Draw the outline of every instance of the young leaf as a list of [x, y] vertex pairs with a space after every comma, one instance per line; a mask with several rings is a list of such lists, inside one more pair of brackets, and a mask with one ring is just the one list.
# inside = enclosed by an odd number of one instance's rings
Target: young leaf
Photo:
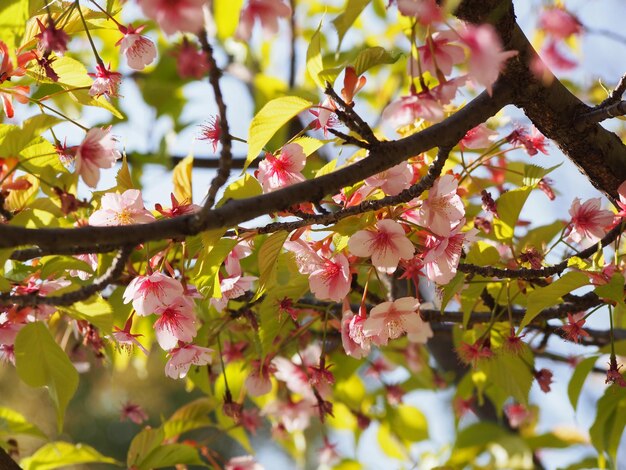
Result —
[[393, 410], [390, 419], [391, 425], [394, 433], [403, 440], [409, 443], [422, 441], [428, 439], [429, 435], [428, 430], [428, 424], [425, 416], [420, 410], [412, 406], [402, 404]]
[[518, 333], [534, 319], [543, 309], [558, 304], [560, 298], [576, 289], [589, 283], [588, 277], [584, 273], [578, 272], [568, 272], [549, 285], [535, 290], [529, 294], [527, 302], [527, 310], [518, 329]]
[[624, 430], [624, 422], [626, 422], [626, 388], [615, 385], [606, 388], [605, 393], [598, 401], [596, 407], [597, 411], [595, 420], [589, 431], [592, 444], [601, 456], [606, 452], [613, 461], [615, 461], [618, 446], [622, 434]]
[[225, 190], [223, 196], [217, 204], [217, 208], [221, 206], [230, 199], [245, 199], [263, 194], [263, 190], [258, 180], [246, 172], [242, 177], [230, 184]]
[[254, 159], [256, 158], [275, 133], [285, 124], [295, 116], [312, 105], [309, 101], [293, 96], [285, 96], [273, 100], [267, 103], [256, 115], [252, 120], [249, 129], [248, 151], [243, 173]]
[[506, 192], [499, 197], [497, 201], [497, 209], [499, 217], [494, 219], [493, 225], [495, 234], [498, 240], [506, 242], [510, 241], [514, 235], [514, 229], [519, 217], [519, 215], [532, 189], [531, 187], [525, 186], [526, 187], [517, 188]]
[[259, 298], [265, 291], [267, 286], [275, 280], [277, 265], [277, 261], [283, 245], [289, 234], [287, 231], [278, 231], [267, 237], [261, 246], [258, 256], [259, 272], [259, 283], [257, 292], [254, 297], [253, 301]]
[[43, 446], [30, 456], [21, 460], [20, 464], [24, 470], [49, 470], [90, 463], [101, 463], [117, 465], [122, 465], [114, 459], [103, 455], [93, 448], [84, 444], [72, 444], [67, 442], [59, 441], [49, 443]]
[[113, 327], [113, 313], [111, 305], [99, 295], [95, 295], [84, 301], [80, 301], [68, 306], [58, 309], [74, 318], [88, 321], [100, 329], [102, 334], [107, 334], [111, 332]]
[[320, 31], [322, 24], [321, 21], [317, 29], [312, 37], [307, 51], [306, 60], [306, 68], [308, 73], [315, 83], [322, 89], [325, 87], [325, 83], [321, 79], [319, 75], [324, 68], [323, 59], [321, 51], [321, 40]]
[[572, 407], [576, 410], [579, 397], [586, 379], [598, 360], [599, 356], [595, 355], [583, 360], [577, 365], [572, 375], [568, 385], [568, 396]]
[[236, 31], [239, 22], [240, 12], [243, 4], [243, 0], [213, 0], [213, 11], [214, 19], [217, 29], [217, 34], [220, 39], [223, 40], [233, 37]]
[[342, 13], [335, 18], [332, 22], [335, 27], [338, 37], [337, 51], [339, 51], [344, 37], [347, 32], [365, 8], [372, 0], [347, 0], [347, 2]]
[[47, 439], [46, 435], [40, 428], [33, 424], [29, 423], [23, 415], [9, 408], [4, 407], [0, 407], [0, 438], [5, 439], [3, 438], [18, 435], [27, 435], [38, 438]]
[[395, 63], [403, 54], [397, 53], [391, 53], [382, 47], [377, 46], [377, 47], [368, 48], [360, 52], [355, 61], [354, 64], [355, 71], [357, 76], [361, 75], [371, 68], [378, 65]]
[[62, 428], [64, 414], [67, 406], [78, 386], [78, 373], [66, 354], [55, 341], [46, 326], [40, 322], [34, 322], [23, 327], [18, 334], [15, 341], [15, 349], [16, 369], [21, 380], [31, 387], [46, 387], [57, 409], [57, 421], [59, 432]]
[[185, 202], [190, 203], [192, 202], [192, 178], [193, 156], [190, 155], [186, 157], [175, 166], [173, 174], [174, 195], [180, 204]]

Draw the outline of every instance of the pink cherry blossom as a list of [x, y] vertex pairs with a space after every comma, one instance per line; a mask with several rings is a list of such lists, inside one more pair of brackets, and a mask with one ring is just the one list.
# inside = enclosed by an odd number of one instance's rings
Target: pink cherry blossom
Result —
[[345, 352], [350, 356], [356, 359], [360, 359], [368, 356], [371, 348], [372, 339], [363, 333], [363, 325], [365, 321], [365, 318], [359, 315], [355, 315], [349, 309], [344, 310], [341, 327], [342, 344]]
[[170, 35], [179, 32], [199, 33], [204, 25], [204, 17], [203, 6], [208, 2], [205, 0], [138, 0], [138, 3], [146, 16], [157, 21], [165, 34]]
[[110, 127], [106, 128], [93, 128], [89, 130], [81, 144], [76, 149], [75, 156], [75, 169], [89, 187], [95, 188], [100, 178], [100, 169], [108, 169], [113, 167], [121, 155], [115, 148], [115, 140], [110, 133]]
[[160, 305], [156, 307], [155, 312], [159, 317], [154, 324], [157, 340], [162, 349], [167, 350], [173, 349], [179, 341], [184, 342], [191, 342], [196, 334], [196, 317], [194, 311], [194, 304], [188, 297], [180, 296], [171, 301], [168, 305]]
[[275, 366], [266, 360], [264, 361], [254, 360], [256, 361], [252, 361], [252, 369], [246, 379], [245, 384], [248, 391], [249, 395], [255, 397], [264, 395], [270, 392], [272, 389], [271, 375], [276, 371]]
[[518, 428], [528, 420], [532, 417], [530, 410], [522, 404], [516, 403], [505, 406], [504, 410], [507, 417], [512, 428]]
[[165, 367], [165, 374], [169, 377], [175, 379], [181, 379], [185, 377], [190, 369], [191, 365], [202, 366], [211, 363], [213, 350], [208, 348], [202, 347], [192, 344], [187, 344], [171, 349], [168, 353], [169, 359]]
[[84, 254], [80, 254], [73, 256], [76, 258], [90, 265], [92, 272], [87, 272], [83, 270], [79, 269], [73, 269], [68, 271], [68, 274], [73, 277], [77, 277], [82, 280], [86, 280], [90, 278], [96, 270], [98, 266], [98, 258], [97, 254], [93, 253], [88, 253]]
[[469, 74], [474, 81], [481, 85], [485, 86], [490, 95], [492, 92], [492, 86], [507, 60], [513, 56], [517, 55], [517, 51], [503, 51], [501, 41], [493, 26], [489, 24], [484, 24], [479, 26], [466, 25], [464, 29], [460, 34], [462, 40], [468, 47], [470, 51], [469, 64]]
[[328, 135], [328, 129], [337, 125], [339, 121], [335, 113], [336, 107], [335, 103], [331, 99], [327, 97], [323, 102], [318, 105], [316, 109], [310, 109], [309, 112], [317, 118], [310, 124], [312, 130], [322, 130], [325, 137]]
[[108, 68], [101, 64], [96, 64], [96, 73], [89, 73], [89, 75], [95, 79], [89, 91], [89, 95], [97, 97], [104, 95], [108, 97], [113, 97], [118, 96], [118, 89], [121, 82], [122, 75], [118, 72], [111, 71], [109, 66]]
[[208, 117], [207, 123], [201, 126], [202, 132], [201, 137], [200, 135], [199, 140], [205, 140], [209, 142], [212, 146], [215, 153], [218, 145], [220, 141], [222, 132], [221, 129], [219, 115], [218, 115]]
[[585, 238], [594, 243], [604, 236], [606, 231], [613, 221], [613, 213], [607, 210], [601, 209], [601, 198], [595, 198], [590, 199], [581, 205], [579, 198], [575, 198], [569, 211], [572, 218], [571, 223], [571, 231], [568, 237], [569, 240], [579, 243]]
[[413, 179], [413, 167], [406, 162], [404, 162], [366, 179], [365, 184], [372, 188], [380, 188], [385, 194], [393, 196], [398, 194], [409, 187]]
[[535, 126], [531, 126], [530, 135], [525, 128], [520, 126], [518, 127], [505, 138], [511, 145], [523, 147], [529, 156], [533, 156], [540, 152], [547, 156], [548, 154], [546, 147], [548, 144], [545, 137]]
[[298, 144], [292, 143], [284, 146], [281, 150], [280, 154], [276, 157], [268, 153], [265, 159], [259, 163], [259, 169], [256, 176], [261, 184], [265, 193], [266, 193], [306, 180], [301, 172], [305, 165], [306, 157], [302, 147]]
[[311, 415], [318, 412], [310, 402], [305, 400], [301, 400], [295, 403], [291, 401], [285, 402], [278, 400], [274, 400], [267, 404], [263, 409], [262, 415], [270, 416], [278, 421], [283, 429], [288, 433], [292, 433], [298, 431], [303, 431], [309, 427]]
[[306, 401], [314, 401], [315, 399], [308, 377], [301, 367], [300, 367], [293, 362], [286, 358], [278, 356], [272, 360], [272, 364], [275, 369], [274, 377], [278, 380], [284, 382], [289, 390], [292, 392], [302, 396]]
[[[437, 76], [437, 68], [445, 75], [450, 75], [452, 72], [452, 67], [464, 61], [465, 57], [465, 52], [463, 48], [457, 44], [452, 44], [453, 41], [458, 41], [458, 36], [452, 31], [445, 31], [441, 32], [437, 32], [427, 37], [425, 45], [418, 47], [422, 70], [430, 72], [433, 76]], [[416, 64], [413, 64], [413, 70], [417, 70]], [[410, 60], [415, 61], [414, 57]]]
[[406, 236], [404, 230], [400, 224], [390, 219], [384, 219], [377, 222], [374, 230], [360, 230], [350, 237], [348, 244], [348, 248], [351, 253], [357, 256], [364, 257], [371, 257], [372, 264], [380, 271], [389, 274], [393, 273], [396, 269], [400, 259], [411, 259], [415, 251], [415, 247]]
[[462, 75], [449, 80], [447, 80], [442, 82], [430, 90], [431, 96], [442, 106], [450, 104], [457, 94], [459, 88], [465, 85], [469, 79], [467, 75]]
[[49, 54], [52, 50], [62, 55], [67, 49], [67, 44], [69, 41], [69, 37], [63, 29], [57, 29], [55, 24], [51, 16], [49, 16], [46, 27], [39, 18], [35, 18], [40, 29], [40, 33], [34, 36], [39, 40], [38, 46], [40, 51], [43, 51], [44, 55]]
[[157, 53], [155, 44], [149, 39], [139, 34], [144, 29], [144, 25], [135, 29], [130, 25], [127, 27], [119, 26], [120, 31], [125, 35], [115, 44], [120, 46], [121, 53], [125, 56], [129, 67], [136, 70], [140, 71], [155, 60]]
[[428, 25], [434, 22], [442, 20], [442, 14], [440, 9], [434, 0], [397, 0], [398, 9], [403, 15], [416, 17], [421, 24]]
[[422, 320], [418, 312], [420, 303], [418, 299], [411, 297], [404, 297], [391, 302], [383, 302], [372, 309], [369, 316], [365, 321], [363, 325], [363, 332], [365, 336], [377, 336], [380, 340], [382, 344], [387, 344], [389, 339], [396, 339], [406, 332], [425, 343], [427, 338], [432, 336], [432, 332], [429, 325]]
[[106, 193], [101, 200], [101, 208], [93, 213], [89, 219], [89, 224], [95, 226], [106, 226], [127, 225], [151, 222], [155, 220], [153, 215], [145, 209], [140, 190], [130, 189], [121, 194], [115, 193]]
[[352, 277], [350, 271], [348, 261], [344, 254], [338, 253], [332, 256], [330, 253], [324, 254], [322, 250], [315, 252], [309, 244], [299, 238], [297, 241], [287, 241], [284, 246], [287, 250], [292, 251], [295, 255], [299, 271], [309, 276], [309, 285], [312, 293], [320, 300], [327, 300], [340, 301], [349, 293]]
[[[554, 69], [566, 71], [574, 69], [577, 65], [577, 62], [567, 57], [561, 52], [559, 50], [556, 41], [552, 40], [548, 40], [546, 46], [541, 50], [541, 55], [547, 65]], [[535, 69], [539, 70], [539, 68], [535, 66]]]
[[270, 37], [278, 32], [278, 18], [287, 18], [291, 16], [291, 8], [281, 0], [249, 0], [248, 4], [242, 9], [238, 28], [236, 32], [236, 37], [241, 40], [246, 41], [250, 39], [255, 21], [260, 21], [265, 36]]
[[206, 53], [190, 43], [184, 38], [182, 43], [176, 51], [175, 54], [177, 61], [177, 71], [179, 76], [184, 79], [189, 78], [201, 79], [208, 73], [209, 69], [208, 59]]
[[224, 264], [228, 273], [232, 275], [242, 275], [241, 267], [239, 261], [240, 260], [252, 254], [252, 246], [250, 240], [242, 240], [236, 245], [228, 255], [225, 260]]
[[339, 253], [331, 258], [323, 258], [323, 262], [310, 274], [309, 281], [311, 291], [319, 300], [328, 300], [339, 301], [345, 297], [350, 291], [351, 279], [349, 264], [347, 259], [343, 254]]
[[137, 424], [141, 424], [147, 420], [148, 420], [148, 416], [146, 412], [142, 409], [140, 405], [132, 402], [128, 402], [123, 405], [120, 415], [120, 421], [125, 422], [123, 421], [129, 420]]
[[479, 125], [468, 131], [459, 143], [460, 149], [484, 149], [490, 147], [497, 139], [498, 133], [490, 129], [484, 124], [479, 124]]
[[475, 233], [475, 229], [467, 233], [462, 233], [461, 230], [465, 222], [465, 218], [461, 220], [448, 236], [441, 237], [435, 236], [427, 236], [425, 243], [425, 252], [423, 256], [424, 266], [428, 279], [439, 284], [446, 284], [455, 276], [460, 259], [464, 241]]
[[423, 120], [434, 123], [441, 121], [444, 117], [443, 109], [440, 103], [436, 100], [432, 94], [428, 92], [417, 94], [413, 94], [408, 96], [404, 96], [388, 105], [384, 110], [382, 116], [382, 120], [389, 123], [396, 129], [402, 127], [415, 124], [418, 121]]
[[252, 288], [253, 282], [257, 280], [257, 277], [253, 276], [242, 276], [239, 262], [231, 262], [225, 266], [228, 276], [224, 277], [220, 280], [221, 298], [211, 298], [210, 301], [211, 305], [219, 311], [223, 311], [226, 307], [229, 300], [239, 298]]
[[176, 298], [184, 294], [184, 290], [182, 284], [177, 280], [159, 272], [155, 272], [150, 275], [137, 277], [132, 280], [127, 287], [123, 295], [124, 303], [128, 303], [132, 302], [133, 307], [139, 316], [146, 316], [155, 313], [158, 307], [168, 305]]
[[462, 201], [460, 197], [457, 193], [458, 185], [456, 178], [452, 175], [446, 174], [437, 179], [430, 190], [427, 198], [423, 203], [417, 214], [417, 219], [420, 225], [427, 228], [436, 235], [443, 236], [448, 236], [454, 227], [456, 227], [465, 214], [465, 209]]
[[224, 470], [264, 470], [264, 467], [262, 465], [255, 461], [253, 456], [248, 455], [244, 456], [235, 457], [231, 458], [225, 465]]
[[544, 10], [541, 14], [539, 21], [539, 27], [545, 31], [548, 34], [558, 39], [565, 39], [572, 35], [581, 33], [583, 28], [579, 20], [573, 15], [562, 8], [557, 7]]

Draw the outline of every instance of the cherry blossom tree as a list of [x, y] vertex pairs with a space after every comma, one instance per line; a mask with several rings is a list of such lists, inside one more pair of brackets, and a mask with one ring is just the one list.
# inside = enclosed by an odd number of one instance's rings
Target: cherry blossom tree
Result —
[[[49, 400], [29, 410], [7, 399], [0, 409], [0, 467], [29, 469], [100, 463], [134, 469], [206, 467], [231, 470], [275, 468], [254, 455], [270, 438], [284, 450], [292, 467], [367, 468], [380, 453], [380, 468], [619, 468], [626, 404], [622, 356], [626, 356], [625, 249], [621, 239], [626, 213], [625, 76], [590, 85], [579, 45], [595, 34], [623, 49], [626, 38], [579, 14], [570, 2], [542, 2], [520, 26], [515, 13], [525, 3], [508, 0], [347, 0], [338, 2], [283, 0], [4, 0], [0, 6], [0, 91], [4, 111], [0, 127], [0, 349], [3, 383], [47, 390]], [[130, 375], [132, 367], [153, 378], [154, 394], [173, 386], [186, 401], [170, 414], [148, 407], [140, 393], [118, 404], [119, 416], [134, 432], [124, 445], [125, 462], [71, 428], [73, 415], [96, 415], [78, 389], [108, 369]], [[551, 399], [572, 416], [569, 430], [551, 424]], [[433, 420], [451, 423], [443, 447], [433, 438]], [[585, 183], [570, 184], [565, 169], [576, 167]], [[433, 415], [428, 402], [444, 403], [450, 414]], [[166, 182], [149, 170], [158, 165], [171, 170]], [[39, 409], [56, 412], [56, 427], [46, 423]], [[574, 426], [583, 413], [592, 418]]]

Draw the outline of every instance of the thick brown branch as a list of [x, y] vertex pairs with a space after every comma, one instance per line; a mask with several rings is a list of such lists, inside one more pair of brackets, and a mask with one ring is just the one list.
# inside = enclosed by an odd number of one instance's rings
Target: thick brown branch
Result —
[[297, 203], [314, 200], [321, 200], [326, 194], [334, 194], [342, 188], [388, 169], [411, 157], [437, 146], [453, 146], [464, 136], [467, 131], [488, 119], [508, 103], [510, 98], [509, 88], [495, 83], [493, 97], [484, 92], [459, 111], [445, 120], [409, 137], [397, 141], [377, 143], [367, 158], [329, 174], [256, 197], [229, 201], [221, 207], [208, 211], [202, 219], [196, 214], [139, 225], [107, 227], [85, 227], [73, 229], [30, 229], [14, 226], [0, 225], [0, 249], [29, 245], [34, 245], [51, 250], [82, 246], [139, 244], [145, 241], [184, 237], [215, 228], [231, 227], [259, 216], [285, 210]]

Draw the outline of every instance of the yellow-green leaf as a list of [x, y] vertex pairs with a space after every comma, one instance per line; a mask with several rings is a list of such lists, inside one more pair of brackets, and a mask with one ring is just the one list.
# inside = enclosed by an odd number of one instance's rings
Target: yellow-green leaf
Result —
[[103, 463], [117, 465], [121, 464], [114, 459], [103, 455], [93, 448], [84, 444], [74, 444], [67, 442], [60, 441], [49, 443], [37, 450], [33, 455], [21, 460], [20, 464], [24, 470], [49, 470], [82, 464], [95, 463]]
[[285, 96], [273, 100], [267, 103], [257, 114], [252, 120], [249, 129], [248, 152], [246, 161], [244, 167], [244, 172], [250, 164], [260, 153], [275, 133], [295, 116], [312, 105], [312, 103], [299, 97], [291, 96]]
[[325, 88], [325, 84], [321, 79], [319, 75], [324, 68], [323, 59], [321, 49], [321, 39], [320, 30], [322, 25], [321, 21], [317, 29], [312, 37], [307, 50], [306, 61], [306, 70], [314, 82], [321, 88]]
[[337, 32], [338, 40], [337, 50], [339, 50], [344, 37], [347, 32], [371, 0], [348, 0], [341, 14], [336, 17], [332, 22]]
[[214, 18], [217, 29], [217, 34], [220, 39], [223, 40], [233, 37], [239, 23], [240, 11], [244, 0], [213, 0], [213, 8]]
[[64, 414], [67, 406], [78, 386], [78, 373], [66, 354], [55, 341], [46, 326], [40, 322], [34, 322], [23, 327], [18, 334], [15, 343], [16, 370], [21, 380], [31, 387], [46, 387], [57, 409], [57, 421], [59, 432], [62, 428]]
[[258, 289], [253, 301], [257, 299], [264, 293], [267, 286], [274, 281], [276, 276], [277, 260], [284, 243], [290, 233], [286, 231], [278, 231], [269, 236], [260, 247], [258, 256], [259, 274], [260, 272]]
[[586, 274], [579, 272], [568, 272], [560, 278], [549, 285], [535, 290], [529, 294], [527, 302], [527, 310], [518, 329], [518, 334], [526, 326], [544, 309], [558, 304], [562, 296], [569, 293], [578, 288], [588, 284], [589, 280]]
[[174, 194], [179, 203], [185, 202], [190, 203], [192, 202], [192, 179], [193, 157], [191, 155], [186, 157], [175, 166], [173, 173]]

